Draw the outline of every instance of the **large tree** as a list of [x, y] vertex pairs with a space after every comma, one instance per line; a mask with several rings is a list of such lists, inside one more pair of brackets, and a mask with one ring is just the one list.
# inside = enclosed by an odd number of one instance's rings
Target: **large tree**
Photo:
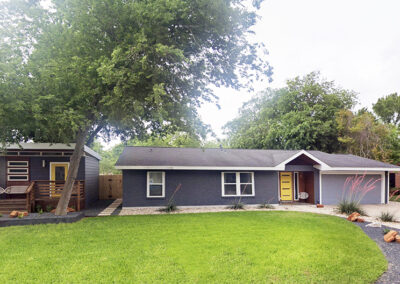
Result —
[[355, 93], [338, 87], [333, 82], [322, 79], [318, 72], [314, 72], [302, 77], [298, 77], [287, 81], [286, 87], [279, 89], [268, 89], [243, 105], [237, 118], [227, 124], [225, 127], [231, 147], [250, 148], [279, 149], [303, 149], [320, 150], [328, 152], [334, 152], [340, 149], [338, 138], [337, 122], [334, 115], [340, 110], [354, 107], [356, 97]]
[[[70, 143], [76, 142], [63, 192], [55, 214], [66, 214], [66, 208], [70, 197], [85, 143], [91, 143], [100, 132], [106, 135], [120, 135], [124, 139], [128, 137], [142, 137], [149, 133], [173, 132], [183, 130], [191, 133], [202, 125], [198, 118], [196, 108], [203, 101], [217, 101], [209, 85], [242, 88], [256, 79], [269, 77], [272, 70], [262, 57], [257, 56], [262, 46], [247, 40], [257, 16], [255, 8], [244, 5], [248, 1], [232, 0], [72, 0], [53, 0], [50, 7], [41, 7], [41, 1], [29, 0], [0, 2], [1, 15], [7, 15], [0, 18], [1, 47], [7, 50], [0, 59], [8, 73], [2, 79], [6, 87], [0, 89], [1, 93], [0, 118], [7, 129], [1, 136], [3, 142], [27, 140]], [[11, 118], [17, 114], [21, 117], [15, 121], [6, 116], [8, 111]], [[11, 70], [13, 65], [17, 66], [18, 74]], [[4, 100], [13, 104], [3, 104]]]
[[373, 109], [377, 116], [382, 119], [385, 123], [391, 123], [397, 126], [399, 126], [400, 122], [400, 97], [396, 92], [385, 97], [378, 99], [378, 101], [373, 105]]
[[361, 109], [356, 114], [349, 110], [342, 110], [337, 114], [336, 118], [338, 125], [338, 138], [341, 144], [341, 152], [353, 154], [364, 157], [378, 160], [390, 163], [394, 163], [398, 164], [400, 161], [400, 153], [399, 132], [397, 128], [392, 124], [383, 123], [376, 119], [374, 115], [365, 109]]

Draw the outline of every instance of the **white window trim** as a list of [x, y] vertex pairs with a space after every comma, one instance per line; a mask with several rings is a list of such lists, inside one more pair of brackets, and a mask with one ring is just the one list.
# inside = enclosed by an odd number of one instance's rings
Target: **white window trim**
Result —
[[[254, 172], [221, 172], [221, 193], [222, 197], [250, 197], [255, 196], [254, 176]], [[242, 173], [247, 173], [251, 174], [252, 183], [240, 183], [240, 174]], [[243, 184], [251, 184], [252, 186], [252, 194], [241, 194], [241, 190], [240, 185]], [[225, 192], [225, 185], [232, 185], [235, 184], [236, 186], [236, 195], [226, 195]], [[226, 173], [234, 173], [236, 176], [236, 183], [225, 183], [225, 177], [224, 179]]]
[[[298, 201], [299, 201], [299, 172], [294, 172], [293, 175], [293, 186], [294, 190], [293, 195], [293, 200]], [[295, 198], [296, 196], [296, 191], [297, 193], [297, 198]]]
[[[8, 175], [7, 177], [7, 181], [16, 181], [14, 182], [23, 181], [29, 181], [29, 179], [28, 175]], [[11, 179], [11, 177], [16, 177], [14, 176], [21, 177], [25, 177], [25, 179]]]
[[[147, 182], [146, 197], [149, 198], [165, 198], [165, 172], [163, 171], [148, 171], [147, 174]], [[162, 175], [162, 183], [152, 183], [152, 185], [162, 185], [162, 195], [160, 196], [151, 196], [150, 193], [150, 173], [161, 173]]]
[[[21, 167], [17, 168], [19, 167], [15, 168], [14, 167], [12, 168], [8, 168], [7, 170], [7, 174], [18, 175], [22, 175], [29, 174], [29, 168], [24, 168], [26, 167], [22, 168]], [[25, 172], [12, 172], [12, 170], [25, 170]]]
[[[29, 167], [29, 161], [25, 161], [22, 160], [18, 161], [7, 161], [7, 167], [18, 168], [22, 168]], [[10, 163], [14, 163], [16, 162], [20, 163], [23, 162], [25, 163], [25, 165], [10, 165]]]

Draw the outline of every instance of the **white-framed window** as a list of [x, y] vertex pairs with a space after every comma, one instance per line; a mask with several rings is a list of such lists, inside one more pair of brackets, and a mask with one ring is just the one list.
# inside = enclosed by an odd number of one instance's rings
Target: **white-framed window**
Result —
[[8, 174], [27, 174], [29, 173], [29, 169], [27, 168], [8, 168], [7, 171]]
[[8, 175], [7, 177], [8, 181], [27, 181], [29, 180], [28, 175]]
[[29, 162], [27, 161], [8, 161], [8, 164], [7, 162], [8, 167], [27, 167], [29, 166]]
[[222, 186], [222, 197], [241, 196], [254, 196], [255, 189], [254, 188], [254, 172], [221, 172]]
[[146, 193], [147, 198], [164, 198], [165, 196], [165, 172], [159, 171], [148, 171], [147, 174], [147, 195]]

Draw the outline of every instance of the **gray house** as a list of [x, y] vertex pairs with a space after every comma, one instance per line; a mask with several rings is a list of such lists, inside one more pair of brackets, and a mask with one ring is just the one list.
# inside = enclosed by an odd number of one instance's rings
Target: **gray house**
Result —
[[229, 205], [239, 198], [246, 204], [259, 204], [265, 202], [276, 204], [282, 202], [304, 202], [314, 204], [336, 204], [345, 197], [360, 199], [363, 204], [387, 203], [389, 198], [389, 172], [400, 172], [400, 167], [385, 163], [348, 154], [330, 154], [318, 151], [292, 150], [211, 149], [191, 148], [133, 147], [126, 147], [116, 163], [116, 168], [123, 171], [123, 208], [135, 207], [164, 206], [180, 184], [181, 188], [174, 196], [175, 204], [182, 206]]
[[[46, 143], [22, 143], [19, 145], [9, 145], [6, 150], [0, 154], [0, 187], [7, 190], [0, 193], [0, 212], [7, 212], [13, 210], [22, 210], [33, 211], [38, 204], [44, 208], [50, 206], [55, 207], [61, 195], [68, 171], [70, 159], [75, 145], [73, 143], [68, 145], [56, 143], [52, 144]], [[98, 200], [99, 160], [101, 159], [100, 155], [85, 145], [84, 151], [84, 155], [81, 159], [76, 182], [75, 183], [70, 205], [79, 210], [89, 206], [93, 203]]]

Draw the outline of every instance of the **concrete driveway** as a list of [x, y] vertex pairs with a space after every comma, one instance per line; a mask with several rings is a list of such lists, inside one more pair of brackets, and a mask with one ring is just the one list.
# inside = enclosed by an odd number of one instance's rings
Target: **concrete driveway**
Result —
[[383, 212], [389, 212], [395, 215], [395, 217], [399, 222], [400, 220], [400, 202], [389, 202], [389, 204], [366, 205], [362, 205], [362, 207], [366, 212], [368, 216], [378, 218], [381, 214]]

